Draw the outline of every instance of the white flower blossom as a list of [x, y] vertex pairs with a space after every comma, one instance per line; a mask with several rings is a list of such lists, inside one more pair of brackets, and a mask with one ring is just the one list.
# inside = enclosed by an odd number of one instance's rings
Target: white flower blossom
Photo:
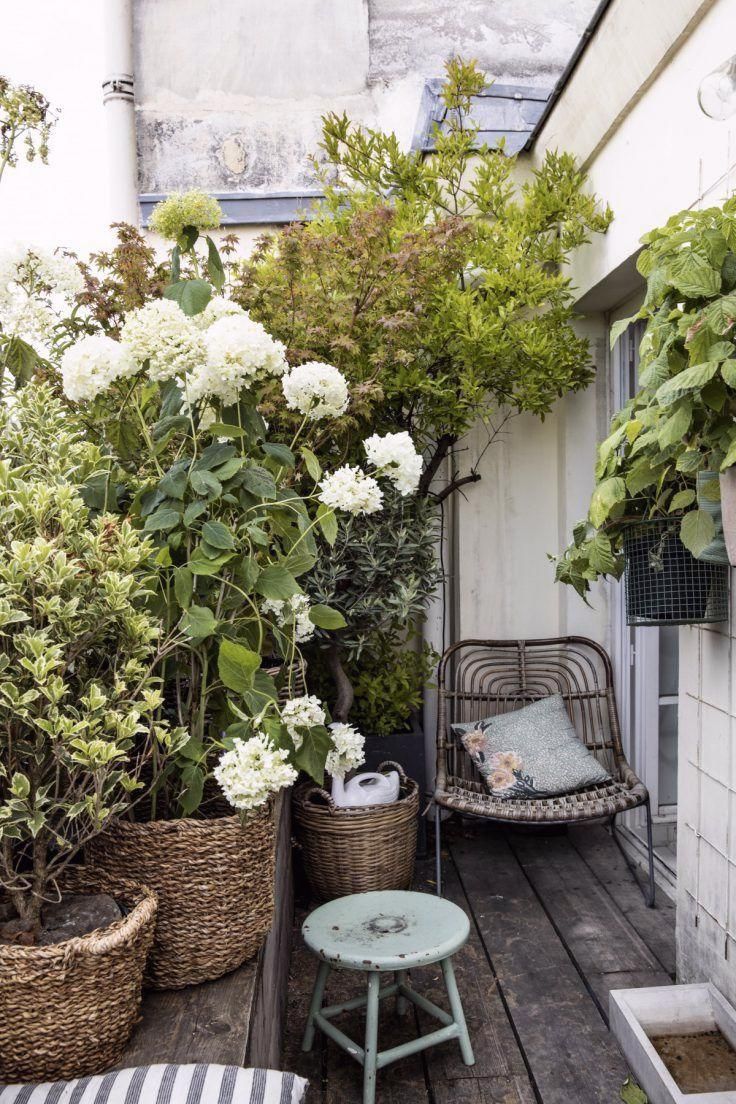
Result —
[[334, 366], [320, 362], [310, 361], [294, 367], [282, 381], [282, 387], [287, 406], [309, 416], [312, 421], [327, 417], [336, 417], [345, 412], [349, 402], [349, 395], [347, 383], [343, 375]]
[[224, 317], [243, 315], [247, 313], [238, 304], [222, 296], [213, 296], [203, 311], [194, 316], [193, 320], [198, 327], [203, 330], [208, 328], [217, 321]]
[[155, 380], [165, 380], [192, 372], [204, 362], [206, 353], [202, 334], [173, 299], [151, 300], [143, 306], [127, 313], [121, 332], [121, 339], [141, 367], [148, 360], [150, 377]]
[[281, 718], [297, 750], [301, 747], [303, 740], [303, 733], [300, 729], [308, 729], [325, 724], [326, 714], [321, 702], [315, 695], [304, 695], [287, 701], [281, 708]]
[[236, 809], [248, 811], [262, 806], [270, 796], [282, 788], [293, 784], [297, 777], [297, 772], [288, 762], [287, 750], [274, 748], [266, 736], [256, 735], [247, 740], [236, 739], [232, 749], [223, 753], [213, 773], [228, 802]]
[[311, 606], [308, 597], [303, 594], [296, 594], [286, 600], [268, 599], [264, 600], [261, 605], [261, 611], [267, 615], [272, 614], [280, 627], [293, 626], [294, 642], [301, 643], [311, 639], [315, 631], [315, 626], [310, 619], [309, 614]]
[[389, 433], [382, 437], [375, 433], [363, 442], [369, 463], [377, 469], [377, 474], [387, 476], [403, 497], [417, 492], [423, 466], [422, 456], [417, 452], [409, 434], [405, 431]]
[[365, 474], [360, 468], [344, 465], [324, 477], [319, 484], [320, 492], [318, 496], [321, 502], [332, 509], [343, 510], [354, 515], [375, 513], [381, 509], [383, 502], [383, 496], [379, 486], [374, 478]]
[[54, 327], [73, 307], [75, 298], [84, 289], [84, 279], [74, 259], [61, 253], [52, 253], [16, 245], [8, 248], [0, 258], [0, 323], [5, 332], [21, 338], [43, 353], [47, 353]]
[[328, 773], [342, 777], [347, 772], [360, 766], [364, 763], [364, 737], [354, 726], [340, 722], [336, 722], [330, 725], [330, 734], [333, 744], [333, 748], [328, 754], [325, 767]]
[[109, 337], [102, 335], [92, 335], [83, 337], [64, 352], [61, 361], [62, 388], [68, 398], [77, 402], [93, 399], [99, 393], [107, 389], [114, 380], [136, 374], [138, 366], [127, 347]]
[[214, 396], [227, 405], [234, 403], [243, 386], [262, 376], [281, 376], [286, 369], [285, 346], [270, 336], [262, 325], [254, 320], [245, 312], [227, 314], [213, 322], [203, 333], [207, 357], [188, 377], [186, 386], [189, 399], [192, 403], [206, 396]]

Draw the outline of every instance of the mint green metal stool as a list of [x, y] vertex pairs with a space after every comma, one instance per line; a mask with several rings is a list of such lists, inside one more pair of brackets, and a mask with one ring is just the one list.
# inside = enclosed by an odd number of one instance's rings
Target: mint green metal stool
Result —
[[[363, 1104], [374, 1104], [377, 1071], [392, 1062], [451, 1039], [458, 1039], [464, 1064], [475, 1064], [451, 958], [466, 942], [469, 934], [469, 919], [459, 907], [434, 895], [404, 891], [380, 891], [341, 897], [316, 909], [306, 918], [301, 931], [308, 947], [320, 960], [303, 1041], [303, 1051], [311, 1051], [317, 1027], [364, 1067]], [[412, 1041], [381, 1051], [377, 1049], [379, 1001], [389, 997], [397, 997], [397, 1013], [405, 1012], [409, 1001], [439, 1021], [443, 1026]], [[325, 984], [332, 969], [360, 971], [367, 975], [367, 995], [332, 1006], [322, 1007]], [[406, 972], [413, 968], [440, 962], [451, 1010], [449, 1014], [413, 989]], [[366, 1033], [363, 1047], [355, 1042], [332, 1023], [332, 1018], [343, 1012], [366, 1006]], [[394, 982], [381, 987], [381, 974], [394, 973]]]

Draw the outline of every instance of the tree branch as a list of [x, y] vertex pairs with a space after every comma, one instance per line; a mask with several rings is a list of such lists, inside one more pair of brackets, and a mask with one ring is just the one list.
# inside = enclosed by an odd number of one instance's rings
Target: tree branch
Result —
[[336, 689], [336, 698], [332, 712], [333, 720], [340, 722], [347, 723], [354, 698], [354, 690], [351, 682], [341, 663], [340, 645], [333, 641], [328, 650], [328, 664]]
[[447, 433], [441, 435], [437, 441], [433, 455], [423, 471], [418, 488], [418, 495], [424, 497], [428, 495], [430, 486], [444, 459], [457, 440], [456, 436]]
[[472, 470], [467, 476], [456, 476], [449, 482], [445, 488], [434, 496], [437, 503], [441, 503], [463, 486], [480, 481], [481, 475], [476, 470]]

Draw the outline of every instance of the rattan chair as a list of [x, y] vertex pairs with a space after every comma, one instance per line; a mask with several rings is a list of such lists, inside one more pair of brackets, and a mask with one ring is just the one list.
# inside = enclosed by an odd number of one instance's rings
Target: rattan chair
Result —
[[[438, 668], [438, 718], [436, 787], [434, 792], [437, 894], [441, 894], [441, 812], [443, 808], [497, 822], [532, 825], [575, 824], [609, 818], [615, 838], [615, 820], [618, 814], [640, 806], [645, 806], [649, 863], [649, 884], [644, 894], [647, 905], [653, 908], [655, 896], [651, 811], [648, 791], [626, 761], [622, 745], [609, 656], [596, 642], [581, 636], [512, 641], [464, 640], [446, 649]], [[525, 799], [500, 799], [491, 795], [451, 726], [514, 710], [543, 697], [560, 693], [580, 739], [607, 769], [613, 781], [560, 796]]]

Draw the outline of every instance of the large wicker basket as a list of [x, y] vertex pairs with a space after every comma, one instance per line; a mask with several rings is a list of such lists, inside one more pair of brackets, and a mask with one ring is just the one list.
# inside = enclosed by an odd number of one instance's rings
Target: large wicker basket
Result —
[[152, 887], [160, 900], [155, 941], [146, 972], [146, 984], [155, 989], [176, 989], [214, 979], [238, 967], [258, 952], [272, 923], [274, 903], [273, 887], [275, 836], [272, 807], [267, 807], [243, 825], [237, 816], [216, 817], [208, 820], [187, 819], [138, 823], [121, 821], [93, 841], [88, 850], [88, 861], [108, 874], [135, 878]]
[[399, 770], [401, 781], [400, 798], [395, 802], [373, 806], [337, 807], [326, 790], [311, 784], [300, 785], [294, 790], [293, 803], [294, 820], [303, 855], [305, 871], [315, 898], [324, 901], [354, 893], [382, 890], [405, 890], [411, 887], [416, 849], [419, 791], [417, 783], [407, 778], [399, 764], [381, 763], [379, 770], [393, 768]]
[[155, 935], [156, 898], [150, 889], [126, 880], [108, 879], [84, 867], [68, 871], [61, 886], [66, 893], [108, 893], [128, 910], [123, 918], [100, 930], [53, 945], [36, 947], [0, 945], [0, 1081], [37, 1081], [67, 1079], [94, 1074], [118, 1063], [139, 1015], [144, 965]]

